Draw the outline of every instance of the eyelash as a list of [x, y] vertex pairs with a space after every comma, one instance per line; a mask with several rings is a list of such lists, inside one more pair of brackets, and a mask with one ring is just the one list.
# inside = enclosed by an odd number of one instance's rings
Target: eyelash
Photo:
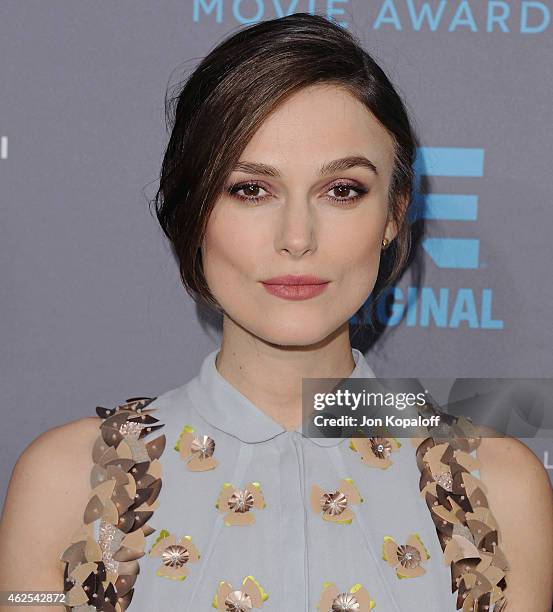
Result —
[[[267, 198], [269, 196], [251, 196], [249, 197], [237, 194], [237, 192], [244, 187], [255, 186], [259, 187], [267, 191], [263, 185], [256, 181], [252, 180], [233, 184], [227, 188], [227, 193], [233, 197], [248, 202], [256, 203]], [[332, 201], [340, 203], [351, 203], [356, 201], [365, 195], [368, 191], [368, 189], [348, 183], [339, 182], [332, 185], [329, 189], [329, 191], [339, 187], [346, 187], [357, 192], [357, 195], [349, 198], [340, 198], [329, 196], [326, 198]]]

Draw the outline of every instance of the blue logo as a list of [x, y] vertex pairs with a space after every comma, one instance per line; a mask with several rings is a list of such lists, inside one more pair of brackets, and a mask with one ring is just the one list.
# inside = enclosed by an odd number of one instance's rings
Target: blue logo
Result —
[[547, 2], [536, 0], [436, 0], [429, 1], [415, 0], [371, 0], [370, 4], [361, 0], [192, 0], [192, 18], [195, 23], [205, 19], [220, 23], [231, 19], [238, 24], [250, 24], [275, 17], [279, 18], [298, 12], [322, 14], [347, 30], [351, 24], [347, 19], [352, 17], [352, 3], [369, 4], [367, 20], [353, 24], [358, 29], [399, 32], [407, 30], [419, 33], [445, 31], [454, 35], [458, 32], [491, 33], [518, 33], [528, 35], [540, 34], [549, 28], [551, 21], [551, 13]]
[[[421, 176], [462, 177], [482, 177], [484, 166], [484, 150], [479, 148], [419, 147], [415, 164], [417, 193], [409, 220], [412, 222], [422, 217], [429, 220], [476, 221], [478, 209], [478, 195], [462, 194], [436, 194], [419, 195], [418, 190]], [[479, 240], [470, 238], [427, 237], [423, 240], [422, 247], [438, 268], [479, 268]]]

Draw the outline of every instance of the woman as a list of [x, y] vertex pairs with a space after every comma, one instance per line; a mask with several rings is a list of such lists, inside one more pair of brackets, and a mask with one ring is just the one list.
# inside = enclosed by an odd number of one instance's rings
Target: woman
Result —
[[10, 485], [1, 529], [2, 589], [65, 589], [68, 609], [81, 610], [266, 610], [431, 610], [521, 610], [549, 612], [552, 597], [553, 501], [545, 469], [529, 449], [513, 438], [485, 439], [459, 453], [429, 437], [416, 446], [394, 438], [345, 440], [307, 438], [300, 433], [302, 377], [367, 378], [375, 376], [361, 352], [351, 348], [348, 323], [374, 290], [382, 261], [391, 264], [390, 283], [404, 268], [410, 248], [407, 209], [410, 200], [415, 143], [403, 104], [385, 74], [347, 32], [321, 17], [299, 14], [250, 26], [224, 41], [202, 61], [176, 98], [175, 115], [156, 201], [158, 218], [174, 248], [187, 292], [223, 313], [222, 346], [205, 357], [197, 377], [154, 398], [131, 398], [116, 407], [98, 409], [98, 415], [49, 430], [32, 443], [17, 462]]

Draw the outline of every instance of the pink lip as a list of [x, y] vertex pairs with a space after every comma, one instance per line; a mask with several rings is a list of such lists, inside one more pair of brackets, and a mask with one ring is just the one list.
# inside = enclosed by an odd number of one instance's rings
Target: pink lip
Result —
[[331, 282], [317, 277], [305, 275], [295, 276], [289, 275], [287, 276], [275, 277], [262, 282], [263, 285], [270, 294], [286, 299], [293, 300], [300, 300], [309, 299], [323, 293]]
[[286, 275], [268, 279], [262, 282], [265, 284], [276, 285], [316, 285], [328, 283], [330, 281], [315, 276], [307, 275]]

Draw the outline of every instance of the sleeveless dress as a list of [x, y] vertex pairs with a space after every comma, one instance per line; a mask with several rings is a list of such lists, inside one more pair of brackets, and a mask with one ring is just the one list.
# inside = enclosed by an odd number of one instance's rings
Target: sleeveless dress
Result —
[[[84, 510], [82, 526], [59, 558], [65, 565], [64, 589], [67, 610], [120, 612], [187, 611], [280, 611], [427, 612], [504, 610], [508, 565], [500, 547], [500, 530], [487, 503], [474, 445], [463, 449], [433, 438], [314, 439], [281, 427], [227, 381], [216, 369], [217, 349], [206, 356], [197, 377], [154, 398], [134, 397], [111, 409], [98, 407], [99, 434], [93, 449], [90, 498]], [[352, 378], [375, 376], [362, 353], [354, 347]]]

